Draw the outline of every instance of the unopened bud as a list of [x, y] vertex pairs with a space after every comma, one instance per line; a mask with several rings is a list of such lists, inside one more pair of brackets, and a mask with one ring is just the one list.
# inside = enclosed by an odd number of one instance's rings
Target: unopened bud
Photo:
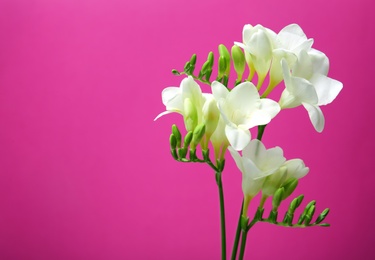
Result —
[[226, 70], [225, 69], [225, 73], [228, 77], [230, 70], [230, 60], [231, 60], [229, 52], [225, 45], [221, 44], [220, 44], [218, 48], [220, 56], [221, 57], [225, 57], [225, 64], [226, 62], [225, 66]]
[[191, 144], [193, 149], [197, 146], [203, 137], [205, 133], [205, 124], [202, 123], [195, 127], [195, 128], [193, 132], [193, 136]]
[[298, 184], [298, 179], [294, 178], [292, 178], [288, 180], [283, 186], [285, 190], [284, 194], [283, 195], [283, 200], [284, 200], [291, 195], [296, 188]]
[[238, 76], [238, 80], [241, 80], [244, 72], [245, 70], [246, 63], [245, 56], [242, 50], [239, 46], [235, 45], [234, 45], [231, 50], [232, 57], [234, 68]]
[[177, 144], [176, 142], [176, 145], [177, 147], [181, 147], [181, 134], [178, 128], [174, 123], [172, 126], [172, 134], [175, 136]]
[[195, 107], [190, 98], [185, 98], [184, 103], [184, 116], [185, 126], [187, 131], [193, 131], [195, 128], [197, 124], [198, 120], [198, 115], [196, 107]]
[[277, 190], [273, 196], [272, 204], [273, 208], [273, 210], [277, 211], [277, 210], [280, 205], [281, 204], [284, 192], [284, 188], [282, 187]]

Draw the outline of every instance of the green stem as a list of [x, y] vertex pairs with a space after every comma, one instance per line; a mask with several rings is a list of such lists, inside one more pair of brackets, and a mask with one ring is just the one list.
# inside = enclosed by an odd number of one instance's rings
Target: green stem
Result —
[[268, 125], [259, 125], [258, 128], [258, 133], [257, 138], [260, 142], [262, 138], [264, 133], [265, 127]]
[[241, 242], [241, 246], [240, 251], [239, 260], [243, 260], [244, 256], [245, 248], [246, 248], [246, 244], [247, 234], [248, 230], [242, 230]]
[[232, 252], [231, 260], [235, 260], [237, 255], [239, 241], [241, 233], [241, 216], [242, 214], [244, 201], [243, 200], [242, 204], [238, 222], [236, 233], [233, 247]]
[[220, 172], [216, 172], [216, 181], [218, 186], [219, 192], [220, 205], [220, 209], [221, 229], [221, 237], [222, 255], [222, 260], [225, 260], [226, 258], [226, 238], [225, 219], [224, 200], [222, 178], [221, 179], [222, 172], [218, 171]]

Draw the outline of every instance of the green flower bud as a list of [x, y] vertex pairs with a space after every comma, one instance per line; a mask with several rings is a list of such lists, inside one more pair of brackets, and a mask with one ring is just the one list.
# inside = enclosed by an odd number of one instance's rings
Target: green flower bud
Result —
[[191, 144], [193, 150], [197, 146], [203, 137], [205, 133], [205, 124], [201, 123], [203, 124], [200, 124], [196, 127], [195, 128], [193, 132], [193, 136]]
[[193, 131], [197, 125], [198, 121], [198, 115], [196, 107], [195, 107], [190, 98], [185, 98], [184, 103], [184, 118], [185, 126], [187, 131]]
[[294, 178], [292, 178], [288, 180], [283, 186], [285, 190], [284, 195], [283, 193], [283, 197], [282, 199], [284, 200], [291, 195], [296, 188], [298, 184], [298, 179]]
[[328, 208], [327, 208], [320, 214], [315, 222], [315, 224], [319, 224], [320, 223], [325, 219], [328, 214], [330, 209]]
[[226, 72], [226, 68], [227, 64], [226, 59], [224, 56], [220, 56], [219, 58], [218, 75], [219, 80], [221, 79]]
[[308, 225], [309, 225], [313, 216], [315, 212], [315, 205], [312, 205], [309, 209], [305, 217], [305, 224]]
[[190, 60], [190, 64], [193, 65], [195, 65], [196, 64], [196, 60], [197, 58], [196, 54], [193, 54]]
[[177, 76], [181, 75], [180, 74], [180, 72], [175, 69], [172, 70], [172, 74], [173, 74]]
[[230, 60], [231, 60], [229, 52], [225, 45], [221, 44], [220, 44], [218, 48], [220, 56], [220, 57], [224, 57], [225, 59], [225, 74], [228, 76], [230, 72]]
[[282, 187], [278, 189], [273, 196], [272, 204], [274, 212], [275, 211], [277, 211], [277, 210], [280, 205], [281, 204], [284, 192], [284, 188]]
[[171, 149], [176, 149], [177, 144], [177, 140], [175, 136], [172, 134], [170, 136], [170, 145]]
[[176, 147], [181, 147], [181, 134], [178, 128], [174, 123], [172, 126], [172, 134], [175, 136], [176, 140]]
[[245, 70], [246, 63], [245, 56], [242, 50], [239, 46], [235, 45], [234, 45], [231, 50], [232, 57], [234, 68], [238, 76], [238, 81], [241, 81], [242, 79], [243, 74]]
[[193, 132], [191, 131], [189, 131], [185, 137], [184, 140], [184, 148], [187, 148], [190, 144], [192, 140], [193, 136]]
[[212, 50], [208, 55], [208, 56], [207, 60], [211, 69], [212, 69], [212, 68], [214, 64], [214, 56]]
[[307, 214], [308, 213], [310, 208], [313, 206], [315, 207], [315, 205], [316, 201], [314, 200], [312, 201], [308, 204], [307, 205], [304, 210], [302, 214], [301, 213], [300, 217], [298, 221], [298, 224], [301, 225], [305, 219]]

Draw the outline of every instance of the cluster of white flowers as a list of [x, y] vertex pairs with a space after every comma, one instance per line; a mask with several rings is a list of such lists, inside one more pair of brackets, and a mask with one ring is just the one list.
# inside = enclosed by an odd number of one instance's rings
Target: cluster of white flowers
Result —
[[[205, 124], [205, 135], [201, 143], [202, 149], [207, 149], [210, 141], [214, 149], [216, 158], [223, 159], [228, 146], [231, 154], [243, 175], [243, 191], [246, 197], [253, 197], [261, 190], [268, 196], [272, 196], [275, 191], [291, 178], [300, 178], [307, 174], [308, 169], [300, 159], [286, 161], [282, 149], [278, 147], [266, 150], [261, 141], [252, 138], [249, 130], [253, 127], [267, 124], [283, 109], [296, 107], [301, 105], [305, 108], [316, 131], [321, 132], [324, 127], [324, 116], [319, 106], [331, 103], [342, 89], [342, 83], [327, 76], [329, 65], [328, 57], [323, 53], [312, 48], [313, 40], [307, 38], [302, 29], [296, 24], [292, 24], [285, 27], [277, 34], [271, 30], [260, 25], [253, 26], [249, 25], [244, 26], [242, 43], [234, 43], [243, 49], [245, 58], [250, 71], [249, 79], [230, 89], [217, 81], [211, 83], [211, 93], [203, 93], [200, 87], [193, 77], [189, 76], [183, 79], [179, 87], [168, 87], [162, 91], [162, 101], [166, 107], [166, 111], [158, 115], [155, 120], [163, 115], [175, 112], [183, 115], [186, 131], [193, 131], [198, 124]], [[285, 87], [278, 102], [267, 98], [270, 92], [283, 80]], [[259, 90], [268, 74], [270, 84], [261, 96]], [[258, 80], [256, 87], [251, 81], [256, 72]], [[237, 152], [242, 150], [242, 156]]]

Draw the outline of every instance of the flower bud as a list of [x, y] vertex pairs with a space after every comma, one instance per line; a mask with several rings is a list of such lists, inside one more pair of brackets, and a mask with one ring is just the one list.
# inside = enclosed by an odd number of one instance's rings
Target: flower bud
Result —
[[176, 138], [172, 133], [170, 136], [170, 148], [172, 149], [176, 149], [177, 144], [177, 140]]
[[232, 57], [234, 68], [238, 76], [238, 81], [241, 81], [242, 79], [243, 74], [245, 70], [246, 63], [244, 54], [240, 47], [236, 45], [234, 45], [231, 50]]
[[193, 132], [191, 131], [189, 131], [185, 137], [184, 140], [184, 146], [182, 147], [187, 148], [189, 146], [192, 140], [193, 136]]
[[187, 131], [193, 131], [195, 128], [198, 122], [198, 115], [196, 107], [195, 107], [190, 98], [186, 98], [184, 101], [184, 118], [185, 126]]
[[181, 134], [178, 128], [174, 123], [172, 126], [172, 134], [175, 136], [176, 140], [176, 147], [181, 147]]
[[230, 72], [230, 60], [231, 60], [229, 52], [225, 45], [221, 44], [220, 44], [218, 48], [220, 56], [220, 57], [224, 57], [225, 65], [225, 74], [228, 76]]
[[217, 101], [213, 98], [207, 98], [206, 101], [203, 106], [202, 110], [203, 122], [206, 126], [205, 132], [206, 134], [207, 140], [206, 145], [208, 145], [209, 140], [216, 129], [218, 125], [218, 123], [220, 116], [220, 112], [217, 106]]
[[296, 188], [298, 184], [298, 179], [294, 178], [292, 178], [288, 180], [283, 186], [285, 190], [284, 194], [283, 195], [283, 200], [284, 200], [291, 195]]
[[318, 217], [316, 221], [315, 220], [315, 224], [319, 224], [320, 223], [325, 219], [329, 212], [329, 208], [326, 208]]
[[201, 123], [203, 124], [200, 124], [196, 127], [195, 128], [193, 134], [192, 141], [191, 143], [192, 149], [195, 149], [196, 147], [199, 143], [203, 137], [205, 133], [205, 124]]
[[273, 196], [272, 204], [274, 212], [275, 211], [277, 211], [277, 210], [280, 205], [281, 204], [284, 192], [284, 188], [282, 187], [277, 190]]
[[226, 59], [224, 56], [220, 56], [219, 59], [218, 73], [218, 77], [219, 79], [223, 77], [226, 72], [227, 67], [226, 69], [227, 64]]

